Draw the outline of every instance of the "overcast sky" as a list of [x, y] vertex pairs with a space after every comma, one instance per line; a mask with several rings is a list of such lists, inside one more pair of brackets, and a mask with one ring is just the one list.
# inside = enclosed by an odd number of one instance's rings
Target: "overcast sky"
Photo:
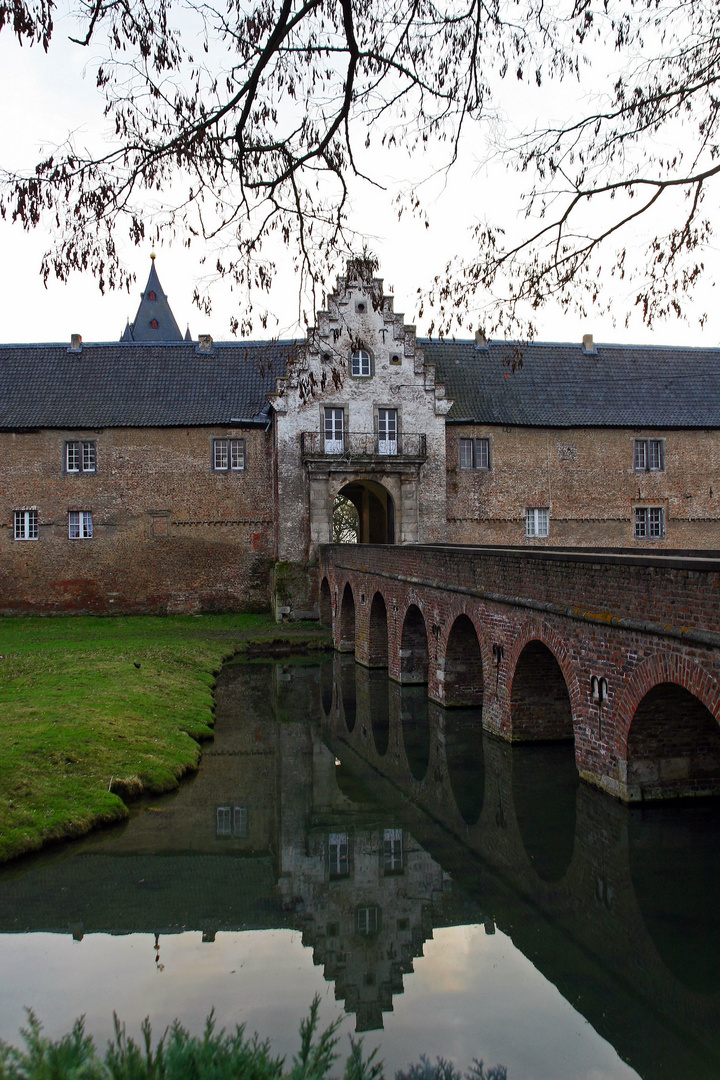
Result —
[[[373, 174], [384, 178], [386, 192], [357, 187], [353, 204], [353, 225], [380, 259], [380, 274], [395, 292], [397, 309], [413, 322], [417, 308], [417, 289], [427, 287], [451, 256], [471, 250], [467, 231], [490, 210], [501, 214], [509, 229], [518, 228], [521, 184], [499, 165], [481, 166], [483, 146], [468, 139], [461, 161], [447, 182], [436, 179], [422, 190], [430, 213], [430, 229], [406, 216], [398, 221], [390, 198], [410, 175], [432, 172], [430, 161], [409, 163], [397, 154], [372, 157]], [[93, 54], [68, 41], [71, 25], [58, 16], [53, 42], [47, 56], [38, 48], [21, 47], [6, 29], [0, 36], [0, 162], [6, 169], [34, 163], [40, 147], [61, 144], [69, 130], [92, 140], [102, 129], [100, 98], [95, 90], [92, 70]], [[47, 238], [40, 230], [30, 233], [0, 222], [0, 288], [2, 324], [0, 339], [8, 342], [65, 341], [76, 331], [87, 341], [118, 339], [128, 318], [133, 319], [150, 265], [150, 245], [125, 249], [125, 261], [138, 277], [134, 290], [102, 296], [90, 276], [74, 276], [67, 285], [52, 281], [44, 288], [38, 269]], [[633, 308], [633, 292], [620, 289], [613, 295], [617, 327], [609, 316], [591, 315], [585, 320], [549, 308], [537, 316], [539, 339], [580, 341], [584, 332], [593, 332], [596, 340], [708, 345], [720, 343], [720, 321], [712, 285], [718, 266], [718, 251], [711, 251], [706, 259], [708, 283], [691, 309], [690, 324], [672, 320], [649, 331], [635, 317], [627, 331], [622, 324], [627, 311]], [[226, 287], [214, 289], [212, 315], [201, 314], [191, 303], [194, 286], [203, 277], [199, 246], [187, 251], [178, 243], [157, 249], [157, 270], [180, 327], [190, 326], [193, 336], [208, 331], [217, 340], [230, 337], [229, 324], [237, 303]], [[290, 336], [298, 333], [298, 293], [291, 275], [281, 275], [270, 301], [276, 321], [267, 334]], [[528, 106], [510, 85], [507, 104], [521, 111]], [[692, 315], [708, 309], [711, 318], [702, 332]], [[417, 330], [424, 334], [429, 320], [427, 311]], [[563, 102], [573, 90], [568, 83], [561, 90]], [[478, 300], [478, 322], [482, 321], [482, 303]]]

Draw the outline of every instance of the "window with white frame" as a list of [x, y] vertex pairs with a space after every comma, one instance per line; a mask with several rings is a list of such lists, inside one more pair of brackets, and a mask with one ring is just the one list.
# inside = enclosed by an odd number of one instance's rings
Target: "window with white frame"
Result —
[[371, 374], [371, 358], [369, 353], [363, 349], [357, 349], [352, 353], [351, 360], [351, 375], [359, 377], [369, 377]]
[[325, 407], [324, 412], [324, 454], [340, 454], [344, 452], [344, 409], [335, 407]]
[[216, 837], [228, 837], [232, 836], [243, 839], [248, 837], [248, 806], [237, 806], [228, 805], [216, 807]]
[[349, 871], [349, 853], [348, 836], [347, 832], [342, 832], [338, 833], [330, 833], [328, 840], [328, 849], [329, 871], [331, 877], [339, 877], [346, 876]]
[[14, 540], [38, 540], [38, 513], [36, 509], [14, 510]]
[[662, 539], [665, 535], [665, 520], [663, 507], [637, 507], [634, 512], [634, 537], [640, 539]]
[[96, 443], [92, 441], [77, 440], [65, 442], [65, 470], [69, 473], [78, 473], [83, 472], [92, 473], [96, 472]]
[[393, 409], [378, 408], [378, 453], [382, 455], [396, 455], [398, 450], [397, 440], [398, 438], [398, 417], [397, 410]]
[[383, 868], [385, 873], [401, 873], [403, 869], [403, 836], [402, 829], [385, 829], [383, 839]]
[[364, 936], [370, 936], [376, 933], [378, 929], [378, 909], [376, 906], [358, 907], [358, 932]]
[[69, 525], [69, 539], [85, 539], [92, 538], [93, 532], [92, 512], [88, 510], [81, 510], [79, 511], [69, 511], [68, 517]]
[[245, 440], [240, 438], [233, 438], [229, 439], [213, 439], [213, 470], [218, 471], [243, 471], [246, 467], [246, 457]]
[[461, 438], [459, 447], [460, 469], [473, 469], [490, 470], [490, 438]]
[[635, 439], [633, 453], [633, 467], [635, 471], [663, 471], [665, 467], [664, 439]]
[[526, 508], [526, 537], [547, 537], [549, 534], [549, 512], [548, 508]]

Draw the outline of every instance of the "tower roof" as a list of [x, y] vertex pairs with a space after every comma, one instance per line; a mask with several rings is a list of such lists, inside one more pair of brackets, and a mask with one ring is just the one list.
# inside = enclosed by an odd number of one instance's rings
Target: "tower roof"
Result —
[[183, 342], [183, 336], [171, 310], [166, 294], [163, 292], [155, 266], [155, 254], [151, 258], [151, 268], [145, 289], [141, 296], [141, 301], [133, 322], [127, 325], [121, 337], [121, 341], [146, 342]]

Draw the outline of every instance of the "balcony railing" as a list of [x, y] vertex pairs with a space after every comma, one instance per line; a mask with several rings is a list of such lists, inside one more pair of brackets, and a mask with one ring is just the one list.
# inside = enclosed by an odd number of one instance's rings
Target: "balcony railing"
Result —
[[324, 457], [367, 458], [385, 457], [426, 458], [426, 433], [399, 432], [395, 438], [379, 438], [376, 433], [345, 432], [341, 438], [331, 439], [321, 431], [301, 432], [301, 446], [303, 459]]

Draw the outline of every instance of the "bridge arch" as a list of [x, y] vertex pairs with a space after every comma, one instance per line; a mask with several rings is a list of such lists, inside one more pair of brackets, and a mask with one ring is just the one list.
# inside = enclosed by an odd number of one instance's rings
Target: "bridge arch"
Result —
[[347, 581], [343, 589], [340, 613], [338, 647], [340, 652], [355, 652], [355, 602], [351, 584]]
[[631, 800], [702, 794], [720, 794], [720, 724], [719, 691], [716, 681], [699, 665], [689, 665], [686, 659], [671, 653], [658, 653], [644, 660], [632, 675], [616, 711], [616, 753], [626, 769], [626, 797]]
[[386, 602], [381, 592], [377, 590], [372, 599], [370, 610], [368, 629], [368, 667], [388, 667], [388, 623]]
[[467, 613], [461, 613], [455, 618], [448, 633], [443, 656], [440, 661], [444, 671], [444, 707], [465, 707], [470, 706], [481, 707], [483, 702], [484, 688], [483, 658], [479, 636], [472, 620]]
[[406, 609], [402, 625], [400, 652], [400, 682], [404, 684], [424, 684], [428, 682], [429, 659], [429, 647], [427, 629], [424, 616], [417, 603], [411, 602]]
[[509, 718], [510, 736], [513, 741], [554, 741], [574, 738], [574, 727], [580, 696], [579, 681], [562, 637], [546, 623], [528, 622], [516, 638], [508, 663], [507, 683], [510, 712]]
[[319, 621], [321, 626], [325, 628], [332, 628], [332, 601], [330, 585], [327, 576], [323, 576], [320, 588], [319, 601]]

